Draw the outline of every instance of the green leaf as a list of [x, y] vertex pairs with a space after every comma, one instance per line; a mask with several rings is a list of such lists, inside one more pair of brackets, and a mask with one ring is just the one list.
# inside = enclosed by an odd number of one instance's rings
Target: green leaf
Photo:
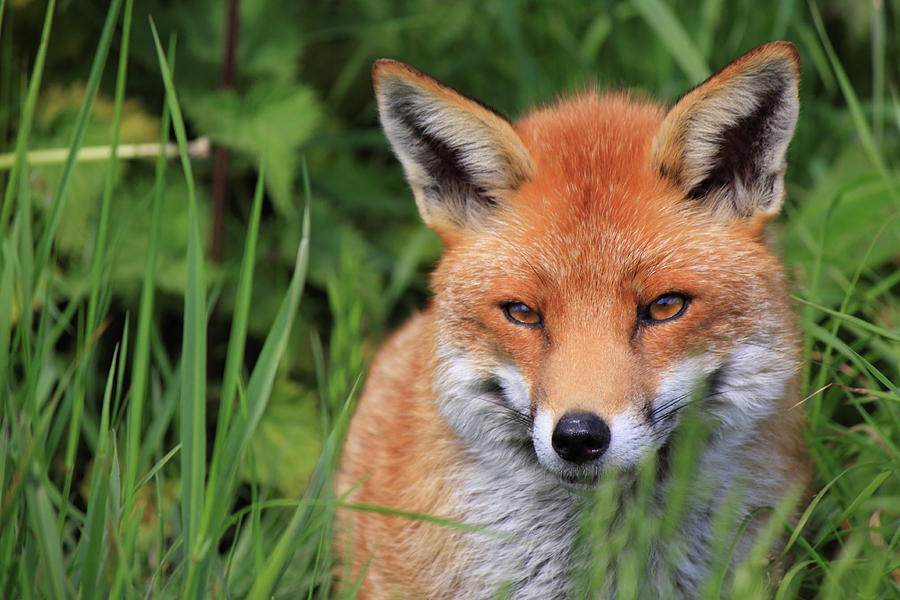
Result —
[[[102, 194], [108, 169], [105, 162], [75, 162], [69, 181], [68, 199], [61, 208], [62, 215], [56, 232], [55, 247], [64, 254], [80, 256], [95, 245], [93, 232], [97, 214], [97, 199]], [[32, 147], [39, 148], [66, 147], [75, 128], [79, 109], [85, 98], [84, 84], [74, 83], [67, 86], [51, 85], [40, 97], [35, 120]], [[125, 100], [122, 106], [120, 143], [142, 143], [154, 141], [158, 137], [159, 119], [149, 113], [135, 100]], [[114, 124], [115, 104], [108, 98], [98, 93], [88, 119], [84, 133], [84, 145], [108, 145], [110, 141], [110, 129]], [[65, 167], [61, 164], [42, 164], [30, 166], [32, 184], [38, 197], [42, 199], [56, 194]], [[128, 195], [117, 189], [117, 201], [112, 208], [116, 211], [119, 197]], [[50, 208], [46, 201], [38, 201], [37, 207], [43, 209]], [[115, 178], [121, 179], [122, 174], [120, 169]]]
[[248, 479], [252, 470], [260, 484], [277, 489], [288, 498], [300, 497], [315, 467], [321, 448], [321, 441], [316, 398], [303, 390], [301, 386], [283, 377], [275, 382], [269, 404], [258, 425], [252, 440], [254, 465], [252, 469], [246, 464], [242, 465], [241, 476]]
[[312, 91], [304, 86], [286, 83], [257, 83], [245, 94], [227, 90], [194, 96], [186, 106], [196, 126], [214, 141], [251, 156], [255, 162], [261, 162], [266, 171], [266, 182], [277, 208], [284, 214], [295, 214], [293, 187], [299, 163], [298, 149], [311, 136], [321, 117], [321, 108]]

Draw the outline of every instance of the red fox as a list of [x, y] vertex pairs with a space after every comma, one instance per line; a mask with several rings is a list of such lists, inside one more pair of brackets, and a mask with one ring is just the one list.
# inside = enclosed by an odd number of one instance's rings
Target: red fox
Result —
[[[695, 389], [705, 389], [698, 403], [714, 429], [698, 458], [699, 470], [715, 478], [719, 500], [740, 484], [745, 488], [742, 515], [779, 503], [791, 489], [804, 489], [809, 477], [798, 398], [799, 343], [782, 267], [767, 245], [765, 227], [783, 204], [785, 155], [798, 115], [799, 57], [792, 43], [773, 42], [752, 50], [685, 95], [670, 109], [628, 93], [584, 92], [533, 111], [514, 122], [404, 63], [383, 59], [374, 63], [373, 76], [382, 126], [411, 186], [422, 220], [441, 237], [445, 250], [432, 278], [433, 300], [386, 341], [375, 359], [347, 437], [337, 487], [352, 502], [452, 519], [531, 541], [526, 544], [384, 512], [343, 509], [338, 512], [338, 550], [344, 552], [348, 588], [360, 583], [357, 598], [485, 599], [504, 591], [512, 598], [542, 600], [572, 597], [573, 548], [581, 519], [578, 491], [612, 471], [627, 472], [666, 445]], [[661, 551], [647, 574], [648, 597], [697, 596], [708, 564], [715, 499], [694, 507], [680, 534], [687, 542], [676, 564], [662, 565], [668, 555]], [[749, 550], [742, 542], [733, 560]]]

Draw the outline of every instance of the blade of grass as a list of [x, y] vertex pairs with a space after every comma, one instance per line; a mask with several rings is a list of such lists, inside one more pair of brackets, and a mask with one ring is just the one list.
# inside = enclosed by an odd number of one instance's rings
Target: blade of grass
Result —
[[[85, 89], [85, 95], [76, 121], [75, 130], [70, 146], [70, 156], [65, 165], [51, 205], [46, 225], [39, 242], [34, 266], [35, 272], [39, 274], [45, 272], [54, 238], [62, 213], [63, 204], [68, 191], [76, 156], [83, 140], [110, 46], [122, 0], [112, 0], [106, 17]], [[84, 397], [83, 382], [76, 381], [68, 438], [64, 463], [67, 473], [63, 489], [63, 497], [68, 498], [71, 488], [77, 444], [81, 433], [81, 425], [84, 409]], [[25, 293], [23, 306], [30, 305], [39, 277], [34, 280]], [[65, 520], [68, 503], [62, 505], [59, 517], [61, 530]], [[91, 337], [94, 332], [88, 329], [84, 334]]]
[[0, 271], [0, 396], [9, 399], [10, 395], [7, 389], [7, 368], [9, 363], [10, 341], [12, 310], [14, 262], [13, 257], [13, 244], [4, 244], [2, 249], [3, 253], [2, 271]]
[[870, 12], [871, 33], [872, 75], [872, 101], [873, 105], [872, 120], [872, 128], [874, 132], [874, 139], [879, 145], [883, 142], [885, 110], [884, 102], [885, 96], [886, 51], [884, 13], [884, 8], [882, 2], [872, 1], [867, 4]]
[[97, 451], [94, 458], [90, 493], [88, 499], [88, 509], [84, 528], [80, 542], [80, 598], [87, 600], [99, 598], [100, 588], [101, 565], [105, 554], [103, 545], [108, 505], [110, 460], [109, 453], [109, 429], [110, 409], [117, 362], [126, 357], [119, 358], [119, 346], [117, 345], [110, 364], [103, 398]]
[[123, 15], [121, 41], [114, 102], [111, 139], [112, 155], [107, 164], [103, 191], [98, 212], [99, 216], [96, 228], [91, 260], [90, 275], [90, 288], [87, 313], [87, 331], [92, 331], [97, 327], [98, 316], [103, 310], [101, 302], [101, 294], [106, 278], [104, 274], [105, 263], [109, 257], [106, 246], [109, 229], [109, 216], [118, 165], [116, 153], [121, 135], [121, 127], [125, 88], [127, 79], [127, 66], [133, 4], [133, 0], [126, 0]]
[[[144, 405], [149, 376], [151, 337], [151, 324], [154, 308], [155, 275], [167, 161], [165, 156], [161, 155], [157, 158], [154, 185], [154, 190], [148, 248], [144, 269], [131, 380], [130, 403], [127, 420], [124, 481], [124, 515], [127, 522], [124, 538], [125, 555], [129, 555], [134, 543], [139, 519], [132, 515], [134, 508], [134, 495], [141, 486], [135, 484], [139, 467]], [[167, 143], [170, 124], [168, 103], [163, 101], [159, 144]], [[123, 568], [118, 570], [117, 577], [110, 597], [114, 600], [118, 597], [125, 582], [124, 560], [119, 562]], [[173, 36], [169, 44], [167, 59], [170, 69], [174, 69], [175, 40]]]
[[[314, 591], [317, 587], [316, 583], [319, 577], [321, 567], [320, 564], [325, 554], [326, 538], [328, 535], [328, 527], [323, 527], [319, 536], [319, 542], [318, 542], [307, 595], [307, 600], [313, 600], [313, 595]], [[323, 586], [327, 588], [331, 586]]]
[[279, 364], [286, 348], [303, 289], [307, 270], [309, 246], [309, 204], [307, 203], [304, 216], [303, 232], [296, 256], [293, 275], [286, 295], [280, 307], [249, 380], [246, 394], [248, 405], [247, 414], [242, 414], [229, 432], [221, 450], [222, 460], [218, 464], [220, 472], [214, 476], [218, 484], [208, 497], [208, 504], [204, 513], [204, 534], [209, 534], [213, 527], [224, 521], [230, 489], [236, 476], [238, 466], [247, 448], [267, 406]]
[[[19, 122], [19, 129], [16, 139], [15, 152], [16, 158], [9, 176], [0, 213], [0, 231], [5, 231], [13, 203], [13, 196], [17, 190], [22, 169], [26, 166], [25, 158], [27, 151], [27, 146], [34, 118], [34, 112], [42, 79], [55, 9], [56, 0], [49, 0], [47, 6], [40, 40], [32, 74]], [[0, 16], [4, 11], [0, 10]]]
[[[217, 433], [224, 434], [228, 429], [241, 366], [243, 361], [249, 311], [251, 301], [256, 252], [265, 182], [264, 169], [260, 167], [247, 233], [236, 295], [236, 301], [232, 320], [221, 394]], [[225, 438], [217, 435], [215, 448], [219, 449]], [[220, 452], [214, 452], [214, 464]], [[214, 473], [218, 470], [213, 467], [210, 474]], [[210, 488], [214, 488], [212, 477]]]
[[788, 598], [796, 598], [797, 594], [796, 590], [792, 591], [791, 587], [795, 579], [800, 576], [803, 571], [816, 563], [814, 561], [809, 560], [796, 563], [787, 571], [779, 583], [774, 600], [788, 600]]
[[[61, 539], [56, 528], [52, 505], [48, 497], [44, 483], [38, 483], [28, 487], [26, 494], [26, 501], [30, 509], [26, 512], [29, 513], [31, 530], [37, 540], [40, 553], [41, 572], [46, 576], [47, 590], [43, 585], [38, 588], [55, 600], [64, 600], [67, 596], [65, 590], [65, 576], [63, 554], [61, 546]], [[27, 567], [30, 571], [37, 563], [33, 562]]]
[[[242, 261], [228, 347], [214, 443], [206, 491], [207, 506], [204, 507], [204, 520], [200, 530], [201, 537], [206, 537], [217, 505], [222, 502], [222, 496], [227, 495], [226, 486], [231, 485], [230, 470], [223, 473], [222, 462], [225, 455], [224, 449], [230, 428], [235, 392], [238, 386], [241, 366], [243, 362], [249, 312], [252, 294], [252, 287], [260, 219], [265, 187], [264, 169], [260, 167]], [[227, 479], [219, 486], [223, 475]]]
[[806, 323], [805, 328], [808, 333], [824, 343], [828, 344], [841, 354], [848, 358], [861, 373], [866, 373], [890, 390], [895, 394], [900, 394], [900, 390], [870, 362], [855, 351], [838, 337], [833, 335], [827, 330], [813, 323]]
[[184, 300], [183, 352], [181, 376], [181, 439], [183, 450], [181, 455], [182, 477], [182, 518], [187, 560], [187, 573], [184, 594], [188, 597], [195, 597], [202, 588], [202, 576], [198, 570], [199, 564], [195, 559], [199, 552], [206, 463], [206, 345], [207, 317], [206, 312], [204, 266], [197, 204], [193, 174], [187, 150], [187, 136], [171, 73], [154, 22], [150, 17], [150, 25], [180, 153], [188, 194], [188, 215], [189, 225], [187, 282]]
[[794, 28], [798, 40], [804, 49], [801, 53], [805, 61], [811, 63], [824, 90], [821, 95], [829, 99], [837, 93], [838, 85], [829, 65], [829, 61], [818, 40], [816, 32], [806, 23], [802, 21], [795, 21]]
[[[868, 245], [865, 253], [861, 261], [859, 261], [849, 285], [844, 292], [844, 296], [838, 309], [841, 314], [847, 314], [849, 305], [856, 289], [864, 266], [867, 262], [870, 254], [875, 245], [890, 224], [890, 220], [881, 226]], [[820, 389], [825, 383], [825, 377], [827, 373], [827, 366], [831, 361], [832, 346], [827, 346], [823, 354], [822, 366], [820, 368], [814, 385], [814, 389]], [[832, 321], [831, 334], [836, 336], [840, 327], [841, 322], [837, 319], [833, 317]]]
[[39, 242], [35, 264], [36, 272], [42, 273], [48, 261], [58, 225], [62, 215], [62, 210], [69, 188], [77, 156], [83, 141], [110, 47], [122, 0], [112, 0], [109, 7], [85, 87], [85, 95], [75, 123], [75, 129], [69, 146], [70, 154], [64, 165], [48, 215], [46, 225]]
[[889, 470], [880, 473], [873, 478], [871, 482], [863, 488], [851, 502], [846, 507], [835, 521], [841, 523], [850, 518], [860, 505], [871, 497], [884, 482], [893, 472]]
[[[721, 20], [721, 16], [724, 3], [722, 0], [704, 0], [701, 4], [701, 10], [700, 17], [694, 27], [694, 33], [698, 54], [703, 57], [707, 63], [708, 61], [714, 38]], [[783, 2], [783, 4], [788, 4], [788, 2]]]
[[704, 80], [712, 74], [708, 65], [688, 35], [671, 7], [659, 0], [632, 0], [632, 4], [648, 24], [656, 33], [660, 42], [667, 47], [682, 70], [692, 82], [699, 82]]
[[855, 564], [858, 555], [862, 547], [862, 536], [851, 536], [849, 540], [843, 545], [838, 555], [830, 562], [832, 569], [828, 584], [824, 586], [821, 596], [822, 600], [835, 600], [855, 597], [845, 578]]
[[[269, 556], [264, 570], [256, 575], [253, 585], [248, 593], [247, 600], [266, 600], [270, 598], [287, 564], [297, 546], [297, 540], [315, 514], [312, 508], [301, 502], [297, 507], [275, 546]], [[319, 465], [315, 471], [304, 495], [304, 500], [317, 498], [328, 485], [330, 479], [329, 474], [333, 468], [331, 462], [336, 455], [339, 441], [343, 439], [343, 425], [348, 419], [350, 402], [349, 397], [338, 419], [338, 424], [325, 441], [319, 461]], [[371, 508], [377, 511], [380, 507], [359, 507], [363, 510]]]
[[845, 321], [851, 323], [864, 330], [895, 342], [900, 342], [900, 334], [894, 333], [886, 329], [854, 316], [837, 311], [811, 301], [792, 295], [790, 298]]
[[885, 162], [879, 150], [858, 98], [842, 65], [831, 43], [823, 22], [818, 8], [813, 0], [808, 0], [809, 9], [821, 44], [824, 49], [846, 102], [857, 133], [864, 150], [870, 161], [883, 177], [892, 198], [900, 204], [900, 198], [896, 191], [895, 177]]
[[151, 467], [148, 472], [140, 481], [135, 484], [135, 488], [133, 491], [135, 492], [148, 483], [151, 479], [155, 478], [157, 474], [182, 448], [182, 444], [178, 444], [170, 450]]

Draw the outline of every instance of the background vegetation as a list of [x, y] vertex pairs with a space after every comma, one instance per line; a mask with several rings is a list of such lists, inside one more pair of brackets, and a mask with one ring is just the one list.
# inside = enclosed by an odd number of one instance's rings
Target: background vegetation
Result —
[[[368, 74], [371, 61], [384, 55], [408, 62], [511, 115], [587, 85], [640, 88], [669, 102], [749, 48], [774, 39], [792, 40], [803, 57], [802, 114], [789, 157], [787, 206], [772, 236], [790, 264], [807, 358], [803, 384], [817, 492], [789, 539], [796, 563], [773, 592], [739, 585], [742, 596], [900, 597], [900, 342], [900, 179], [896, 170], [900, 145], [900, 8], [890, 1], [647, 0], [546, 3], [517, 0], [346, 0], [342, 2], [245, 1], [230, 20], [227, 2], [0, 0], [0, 165], [3, 187], [0, 233], [0, 597], [330, 597], [330, 473], [342, 427], [367, 363], [383, 334], [427, 299], [427, 272], [439, 254], [439, 243], [419, 224], [410, 194], [378, 128]], [[137, 154], [157, 141], [174, 144], [170, 156], [108, 160], [110, 147]]]

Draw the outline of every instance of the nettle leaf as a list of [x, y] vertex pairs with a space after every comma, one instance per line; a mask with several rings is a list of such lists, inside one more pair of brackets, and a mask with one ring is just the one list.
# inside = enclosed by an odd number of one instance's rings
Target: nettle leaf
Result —
[[[149, 244], [151, 214], [154, 185], [152, 174], [132, 174], [128, 178], [129, 184], [118, 188], [110, 213], [110, 247], [107, 257], [110, 280], [116, 296], [136, 298], [139, 293]], [[187, 268], [188, 211], [184, 199], [187, 195], [186, 184], [181, 177], [171, 177], [166, 183], [162, 198], [161, 224], [157, 249], [155, 282], [158, 289], [179, 295], [184, 293]], [[82, 249], [72, 245], [82, 236], [89, 244], [93, 239], [93, 213], [73, 217], [75, 224], [63, 221], [59, 230], [72, 230], [64, 240], [67, 245], [64, 249], [70, 254]], [[85, 289], [87, 273], [85, 269], [66, 269], [57, 273], [57, 285], [68, 296]], [[205, 238], [208, 227], [208, 210], [202, 209], [199, 213], [201, 235]], [[198, 188], [198, 200], [206, 207], [207, 201], [202, 188]], [[210, 281], [218, 275], [211, 266], [207, 275]]]
[[[120, 189], [110, 215], [113, 233], [111, 241], [115, 263], [111, 264], [113, 284], [119, 293], [137, 295], [142, 279], [146, 258], [150, 243], [150, 227], [154, 189], [153, 181], [148, 177], [136, 181], [129, 192]], [[183, 295], [187, 278], [187, 251], [189, 224], [186, 183], [181, 175], [170, 171], [173, 175], [167, 178], [162, 198], [161, 221], [157, 251], [155, 283], [159, 289]], [[205, 188], [199, 187], [195, 190], [200, 208], [198, 215], [202, 240], [207, 238], [209, 211], [205, 208], [208, 204]], [[207, 277], [212, 278], [215, 272], [208, 272]]]
[[[238, 45], [238, 59], [241, 73], [251, 76], [269, 77], [280, 80], [288, 80], [296, 76], [297, 66], [303, 46], [303, 40], [299, 34], [297, 24], [302, 18], [302, 5], [294, 0], [268, 0], [259, 2], [241, 2], [242, 27]], [[218, 5], [225, 4], [215, 0]]]
[[[68, 146], [78, 112], [84, 99], [85, 86], [80, 81], [67, 86], [52, 85], [42, 94], [38, 102], [34, 125], [35, 142], [32, 149], [37, 149], [36, 142], [46, 142], [53, 138], [62, 148]], [[121, 123], [120, 143], [154, 142], [158, 139], [159, 125], [159, 118], [155, 115], [148, 113], [136, 99], [126, 99], [123, 104], [123, 115]], [[114, 112], [114, 102], [102, 94], [98, 94], [94, 103], [84, 145], [104, 144], [109, 142]]]
[[299, 161], [299, 148], [313, 134], [322, 114], [322, 109], [313, 92], [305, 86], [286, 83], [256, 83], [245, 95], [232, 90], [193, 95], [185, 104], [195, 126], [214, 141], [249, 155], [265, 166], [267, 186], [277, 209], [286, 214], [296, 211], [293, 192]]
[[[236, 62], [240, 78], [259, 78], [286, 81], [296, 76], [297, 67], [303, 44], [297, 25], [301, 18], [302, 5], [294, 0], [261, 0], [253, 2], [241, 2], [239, 8], [239, 34], [237, 38]], [[171, 25], [177, 28], [180, 49], [176, 73], [178, 89], [211, 88], [219, 83], [227, 27], [226, 18], [227, 3], [216, 0], [194, 0], [173, 5], [171, 9], [162, 7], [149, 11], [161, 20], [170, 12]]]
[[315, 396], [305, 391], [300, 385], [285, 378], [279, 378], [274, 385], [269, 403], [252, 440], [252, 465], [245, 460], [241, 468], [241, 477], [246, 479], [255, 474], [256, 480], [264, 486], [278, 489], [287, 497], [300, 497], [316, 465], [321, 449], [321, 438]]

